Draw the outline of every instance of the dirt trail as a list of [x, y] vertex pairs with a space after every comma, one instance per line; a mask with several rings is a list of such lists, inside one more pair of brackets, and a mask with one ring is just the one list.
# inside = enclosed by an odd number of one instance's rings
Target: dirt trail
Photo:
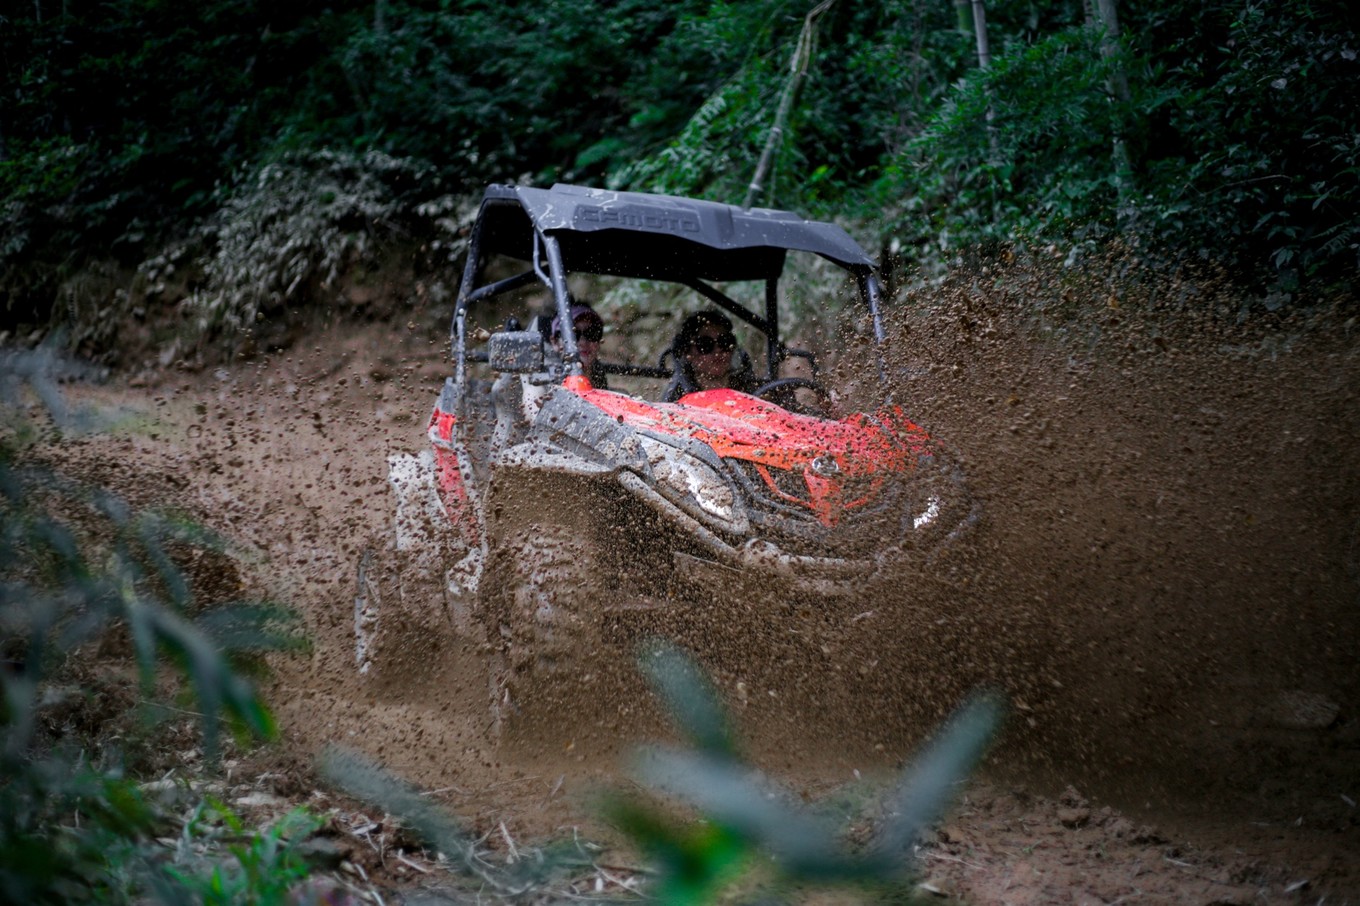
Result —
[[[972, 903], [1113, 902], [1355, 902], [1360, 895], [1360, 375], [1354, 323], [1295, 333], [1293, 342], [1230, 341], [1231, 331], [1130, 328], [1114, 317], [1098, 331], [1019, 323], [999, 297], [962, 295], [953, 306], [900, 322], [892, 373], [899, 403], [959, 453], [986, 515], [971, 539], [926, 568], [904, 563], [902, 581], [858, 603], [830, 653], [791, 643], [786, 688], [743, 688], [762, 703], [758, 721], [743, 723], [755, 760], [811, 797], [895, 769], [969, 690], [988, 685], [1012, 697], [1013, 714], [985, 772], [929, 849], [923, 869], [938, 885]], [[136, 388], [111, 385], [87, 393], [157, 419], [152, 428], [90, 443], [110, 477], [136, 497], [170, 501], [199, 513], [248, 551], [247, 582], [301, 608], [316, 645], [309, 656], [278, 660], [270, 694], [291, 748], [301, 759], [330, 742], [356, 747], [431, 790], [463, 818], [532, 838], [591, 821], [590, 791], [616, 779], [617, 761], [554, 742], [531, 757], [512, 757], [489, 742], [482, 655], [475, 645], [453, 646], [394, 684], [354, 676], [351, 625], [357, 556], [389, 512], [385, 454], [423, 447], [423, 420], [446, 371], [441, 331], [368, 324], [323, 329], [292, 351], [204, 374], [162, 376]], [[788, 631], [813, 630], [835, 616], [790, 611]], [[780, 692], [800, 706], [783, 711]]]

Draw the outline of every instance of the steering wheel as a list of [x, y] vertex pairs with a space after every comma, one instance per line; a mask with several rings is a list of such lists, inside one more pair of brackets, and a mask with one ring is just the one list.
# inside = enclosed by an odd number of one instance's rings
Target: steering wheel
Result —
[[814, 414], [807, 411], [810, 407], [800, 406], [796, 401], [795, 392], [800, 389], [810, 389], [817, 397], [816, 407], [822, 414], [830, 412], [832, 408], [832, 400], [829, 390], [822, 384], [812, 379], [800, 377], [783, 377], [768, 382], [752, 390], [752, 395], [789, 409], [807, 414]]
[[758, 387], [751, 394], [762, 399], [768, 399], [768, 394], [773, 394], [777, 391], [786, 391], [790, 393], [799, 389], [810, 389], [820, 397], [829, 398], [829, 391], [820, 383], [811, 379], [800, 377], [785, 377], [770, 381]]

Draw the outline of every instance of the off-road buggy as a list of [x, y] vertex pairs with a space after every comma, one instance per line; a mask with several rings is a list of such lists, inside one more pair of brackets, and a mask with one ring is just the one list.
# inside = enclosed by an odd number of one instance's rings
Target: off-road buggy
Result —
[[[866, 589], [896, 560], [926, 555], [967, 525], [972, 509], [954, 466], [896, 404], [836, 419], [795, 398], [807, 389], [827, 399], [811, 354], [788, 347], [780, 331], [781, 279], [789, 253], [809, 253], [829, 262], [861, 300], [869, 344], [884, 341], [876, 264], [841, 227], [778, 210], [746, 209], [700, 200], [559, 185], [550, 189], [497, 185], [487, 188], [473, 228], [452, 322], [453, 375], [446, 380], [428, 423], [429, 451], [390, 458], [390, 476], [399, 501], [394, 541], [362, 571], [355, 613], [360, 670], [439, 631], [477, 638], [496, 664], [496, 696], [512, 700], [577, 656], [595, 652], [617, 623], [709, 609], [723, 614], [751, 588], [825, 602]], [[672, 403], [654, 401], [678, 364], [661, 331], [642, 329], [651, 307], [671, 316], [697, 306], [719, 308], [744, 327], [760, 385], [751, 395], [725, 389], [691, 393]], [[606, 345], [602, 368], [612, 381], [657, 385], [629, 394], [594, 386], [582, 367], [570, 313], [575, 289], [622, 297], [621, 312], [661, 347], [619, 362]], [[555, 315], [564, 326], [559, 343], [550, 342], [547, 325]], [[804, 376], [783, 376], [796, 361]], [[630, 297], [628, 281], [647, 281]]]

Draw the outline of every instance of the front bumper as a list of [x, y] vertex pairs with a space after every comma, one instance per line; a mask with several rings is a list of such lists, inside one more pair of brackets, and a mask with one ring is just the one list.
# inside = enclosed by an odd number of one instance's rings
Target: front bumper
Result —
[[[618, 476], [621, 485], [695, 542], [698, 552], [674, 552], [673, 561], [678, 577], [708, 584], [726, 574], [735, 582], [748, 582], [755, 579], [776, 585], [782, 589], [831, 597], [860, 594], [886, 573], [888, 567], [913, 553], [911, 543], [888, 544], [871, 557], [808, 556], [791, 553], [764, 539], [753, 538], [739, 544], [731, 543], [667, 499], [633, 472], [621, 471]], [[975, 509], [948, 532], [943, 543], [950, 543], [978, 520]]]

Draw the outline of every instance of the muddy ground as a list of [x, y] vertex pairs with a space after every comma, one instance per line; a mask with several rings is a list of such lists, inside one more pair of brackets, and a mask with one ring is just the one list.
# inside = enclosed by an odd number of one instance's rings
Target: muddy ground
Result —
[[[722, 659], [717, 674], [754, 762], [813, 801], [889, 778], [969, 691], [996, 688], [1012, 702], [1006, 726], [979, 775], [919, 851], [922, 878], [951, 900], [968, 903], [1343, 903], [1360, 901], [1360, 331], [1346, 312], [1266, 324], [1196, 292], [1146, 306], [1087, 284], [1020, 318], [1027, 277], [1019, 271], [964, 281], [894, 318], [888, 380], [898, 402], [960, 457], [983, 515], [973, 534], [931, 564], [904, 563], [894, 581], [834, 607], [803, 604], [761, 613], [734, 606], [734, 619], [766, 621], [746, 670]], [[351, 634], [356, 565], [366, 540], [382, 530], [389, 512], [385, 454], [422, 448], [424, 421], [446, 371], [444, 312], [415, 306], [388, 323], [318, 325], [291, 349], [205, 371], [152, 370], [74, 392], [138, 415], [129, 429], [85, 441], [81, 462], [135, 499], [186, 507], [239, 545], [244, 585], [297, 606], [315, 643], [309, 655], [277, 658], [267, 692], [285, 732], [280, 764], [305, 765], [327, 743], [356, 747], [423, 788], [497, 847], [572, 833], [618, 843], [594, 807], [598, 790], [627, 783], [619, 759], [658, 730], [635, 685], [610, 699], [607, 744], [577, 744], [570, 723], [520, 747], [495, 746], [489, 732], [484, 654], [474, 642], [424, 653], [404, 676], [356, 677]], [[839, 372], [848, 383], [873, 384], [871, 363], [842, 355]], [[436, 883], [391, 861], [379, 883]], [[311, 789], [296, 778], [275, 785], [292, 796]]]

